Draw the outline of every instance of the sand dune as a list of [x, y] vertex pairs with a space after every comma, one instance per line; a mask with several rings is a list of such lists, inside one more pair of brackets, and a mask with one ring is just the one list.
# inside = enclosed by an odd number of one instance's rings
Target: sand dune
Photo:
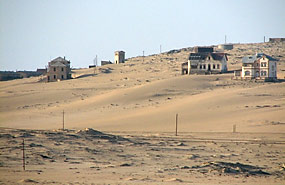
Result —
[[[46, 83], [39, 77], [0, 82], [0, 123], [1, 131], [0, 140], [1, 144], [0, 169], [6, 178], [0, 178], [0, 183], [9, 184], [62, 184], [67, 183], [90, 184], [96, 179], [98, 183], [162, 184], [194, 183], [206, 184], [210, 182], [227, 184], [232, 183], [260, 184], [265, 181], [272, 185], [284, 182], [284, 174], [282, 164], [284, 165], [285, 101], [285, 82], [268, 83], [231, 80], [233, 74], [181, 76], [181, 63], [186, 62], [192, 47], [151, 56], [130, 58], [125, 64], [109, 65], [97, 68], [94, 75], [94, 69], [82, 69], [72, 70], [74, 79], [58, 82]], [[279, 59], [278, 66], [278, 77], [282, 80], [285, 76], [285, 43], [262, 43], [260, 44], [236, 44], [233, 50], [229, 51], [229, 70], [238, 69], [241, 64], [241, 56], [262, 52]], [[20, 140], [26, 137], [29, 150], [29, 172], [23, 172], [19, 169], [20, 155]], [[175, 125], [175, 116], [178, 112], [178, 137], [174, 137]], [[62, 128], [63, 109], [65, 126], [68, 130], [64, 132], [57, 130]], [[238, 133], [231, 133], [234, 124]], [[91, 128], [111, 134], [104, 133], [85, 128]]]

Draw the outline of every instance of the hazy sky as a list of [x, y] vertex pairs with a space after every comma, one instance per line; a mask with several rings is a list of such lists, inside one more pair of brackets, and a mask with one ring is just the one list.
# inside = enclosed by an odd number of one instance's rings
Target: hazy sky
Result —
[[198, 45], [207, 45], [224, 43], [224, 36], [227, 35], [227, 42], [263, 42], [263, 36], [270, 37], [285, 37], [285, 0], [279, 0], [178, 0], [81, 0], [0, 0], [0, 70], [34, 70], [45, 67], [50, 60], [60, 56], [65, 56], [70, 60], [73, 67], [86, 67], [93, 63], [93, 59], [98, 55], [98, 61], [105, 60], [113, 60], [115, 50], [125, 50], [127, 58], [142, 55], [143, 49], [146, 55], [158, 53], [160, 44], [163, 51]]

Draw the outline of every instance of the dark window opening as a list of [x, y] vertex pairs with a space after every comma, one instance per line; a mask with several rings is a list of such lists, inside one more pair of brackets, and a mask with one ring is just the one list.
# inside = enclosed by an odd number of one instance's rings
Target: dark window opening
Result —
[[54, 79], [56, 79], [56, 75], [54, 75]]
[[61, 71], [64, 71], [64, 68], [61, 68]]
[[56, 71], [56, 68], [54, 66], [54, 71]]
[[217, 69], [220, 69], [220, 64], [217, 64]]
[[216, 67], [215, 63], [214, 65], [213, 63], [213, 69], [217, 68]]
[[61, 75], [61, 79], [64, 79], [64, 75]]

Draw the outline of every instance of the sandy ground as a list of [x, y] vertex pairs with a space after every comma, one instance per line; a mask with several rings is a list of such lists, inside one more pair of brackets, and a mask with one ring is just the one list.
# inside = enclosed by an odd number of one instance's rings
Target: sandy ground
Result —
[[[69, 130], [65, 131], [0, 129], [1, 145], [0, 168], [1, 177], [0, 183], [5, 184], [257, 184], [283, 184], [285, 179], [285, 147], [284, 134], [230, 133], [180, 133], [177, 137], [172, 133], [136, 133], [130, 132], [116, 133], [116, 135], [103, 133], [92, 129], [80, 130]], [[22, 169], [22, 142], [23, 138], [25, 142], [26, 170]]]
[[[230, 71], [240, 68], [242, 56], [263, 52], [278, 59], [278, 74], [279, 82], [271, 83], [232, 80], [233, 73], [214, 75], [181, 75], [181, 63], [186, 62], [189, 54], [194, 48], [186, 48], [167, 52], [157, 55], [129, 58], [125, 64], [109, 65], [97, 68], [94, 75], [94, 69], [81, 69], [73, 70], [73, 79], [59, 82], [47, 83], [43, 82], [43, 77], [35, 77], [4, 82], [0, 82], [0, 127], [5, 128], [37, 130], [52, 130], [62, 128], [64, 110], [64, 118], [65, 128], [73, 130], [81, 130], [85, 128], [91, 128], [109, 133], [115, 133], [124, 137], [126, 132], [127, 138], [133, 139], [137, 142], [145, 138], [149, 143], [153, 143], [154, 133], [163, 142], [181, 142], [185, 138], [168, 137], [164, 134], [175, 132], [175, 115], [178, 114], [178, 131], [185, 133], [186, 145], [181, 147], [187, 148], [188, 154], [194, 153], [190, 150], [193, 144], [198, 144], [188, 139], [195, 136], [199, 138], [206, 136], [202, 133], [209, 133], [210, 143], [215, 141], [216, 136], [226, 139], [234, 137], [248, 138], [250, 143], [256, 138], [263, 136], [266, 141], [279, 142], [282, 144], [271, 144], [278, 151], [282, 151], [283, 147], [285, 128], [285, 43], [261, 43], [259, 44], [236, 44], [233, 50], [227, 51], [229, 55], [228, 67]], [[203, 174], [196, 172], [205, 170], [191, 168], [199, 163], [186, 164], [189, 168], [182, 176], [178, 175], [168, 176], [164, 173], [164, 178], [149, 177], [151, 183], [161, 182], [171, 178], [177, 178], [175, 181], [202, 183], [210, 182], [215, 183], [226, 183], [238, 178], [226, 175], [220, 176], [219, 172]], [[99, 184], [104, 181], [114, 183], [119, 179], [124, 183], [149, 183], [141, 178], [145, 178], [143, 170], [155, 173], [136, 162], [128, 168], [119, 168], [124, 170], [112, 179], [110, 173], [113, 169], [109, 167], [106, 173], [96, 173], [95, 177], [101, 180]], [[281, 160], [284, 153], [277, 156], [275, 162], [279, 164], [268, 164], [266, 157], [261, 157], [261, 163], [255, 163], [256, 157], [247, 156], [252, 163], [245, 161], [241, 163], [260, 167], [265, 171], [270, 171], [270, 176], [252, 176], [250, 183], [261, 182], [269, 177], [271, 183], [283, 181], [270, 168], [278, 168], [285, 162]], [[23, 180], [26, 173], [32, 175], [33, 171], [23, 172], [9, 165], [14, 161], [8, 161], [5, 166], [0, 166], [1, 173], [9, 169], [13, 171], [3, 182], [19, 182], [13, 179], [19, 176]], [[131, 151], [132, 155], [147, 155], [150, 145], [133, 145], [127, 142], [121, 147]], [[45, 173], [52, 173], [58, 170], [66, 171], [64, 161], [56, 160], [56, 162], [46, 163]], [[234, 156], [224, 162], [232, 162], [231, 166], [242, 160], [242, 147], [235, 147], [235, 142], [228, 145], [240, 157]], [[83, 162], [77, 166], [80, 178], [86, 176], [94, 170]], [[137, 181], [125, 181], [123, 175], [125, 171], [130, 172], [139, 171], [140, 176], [134, 177]], [[2, 155], [6, 146], [10, 147], [13, 142], [7, 145], [5, 137], [1, 137], [1, 161], [6, 160]], [[178, 152], [179, 166], [185, 159], [183, 150], [170, 149], [174, 153]], [[201, 163], [218, 162], [221, 160], [211, 158], [204, 160], [204, 153], [198, 153], [201, 158]], [[40, 133], [39, 142], [47, 142], [50, 146], [55, 147], [45, 135]], [[217, 133], [231, 133], [234, 125], [239, 134], [231, 135]], [[187, 176], [193, 178], [192, 172], [201, 177], [191, 181]], [[108, 149], [110, 142], [106, 142], [102, 147], [108, 153]], [[168, 150], [159, 150], [160, 156], [171, 151]], [[4, 130], [1, 132], [13, 135], [11, 130]], [[170, 163], [165, 166], [172, 164], [170, 156], [164, 159]], [[209, 147], [207, 142], [202, 142], [198, 145]], [[67, 183], [71, 177], [63, 181], [55, 180], [60, 183]], [[38, 142], [37, 137], [32, 137], [31, 142]], [[156, 160], [148, 159], [150, 164], [155, 164]], [[69, 175], [77, 170], [67, 170]], [[217, 147], [213, 151], [220, 151], [222, 147]], [[207, 179], [207, 174], [216, 180]], [[53, 149], [61, 153], [60, 147]], [[223, 164], [212, 164], [208, 166], [218, 166]], [[36, 180], [43, 184], [41, 177]], [[257, 143], [253, 143], [247, 146], [253, 147]], [[81, 143], [87, 142], [82, 137]], [[16, 146], [21, 142], [16, 139]], [[80, 169], [88, 169], [86, 173]], [[268, 170], [265, 165], [271, 165]], [[253, 151], [254, 156], [259, 152]], [[270, 147], [263, 150], [270, 151]], [[143, 136], [146, 131], [149, 135]], [[68, 135], [66, 140], [71, 140]], [[137, 156], [136, 161], [142, 156]]]

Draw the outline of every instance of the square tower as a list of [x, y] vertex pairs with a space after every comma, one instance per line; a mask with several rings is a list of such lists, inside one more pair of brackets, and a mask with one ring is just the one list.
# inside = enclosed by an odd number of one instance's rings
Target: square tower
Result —
[[125, 52], [123, 51], [115, 51], [115, 57], [114, 62], [115, 64], [124, 63], [125, 61]]

